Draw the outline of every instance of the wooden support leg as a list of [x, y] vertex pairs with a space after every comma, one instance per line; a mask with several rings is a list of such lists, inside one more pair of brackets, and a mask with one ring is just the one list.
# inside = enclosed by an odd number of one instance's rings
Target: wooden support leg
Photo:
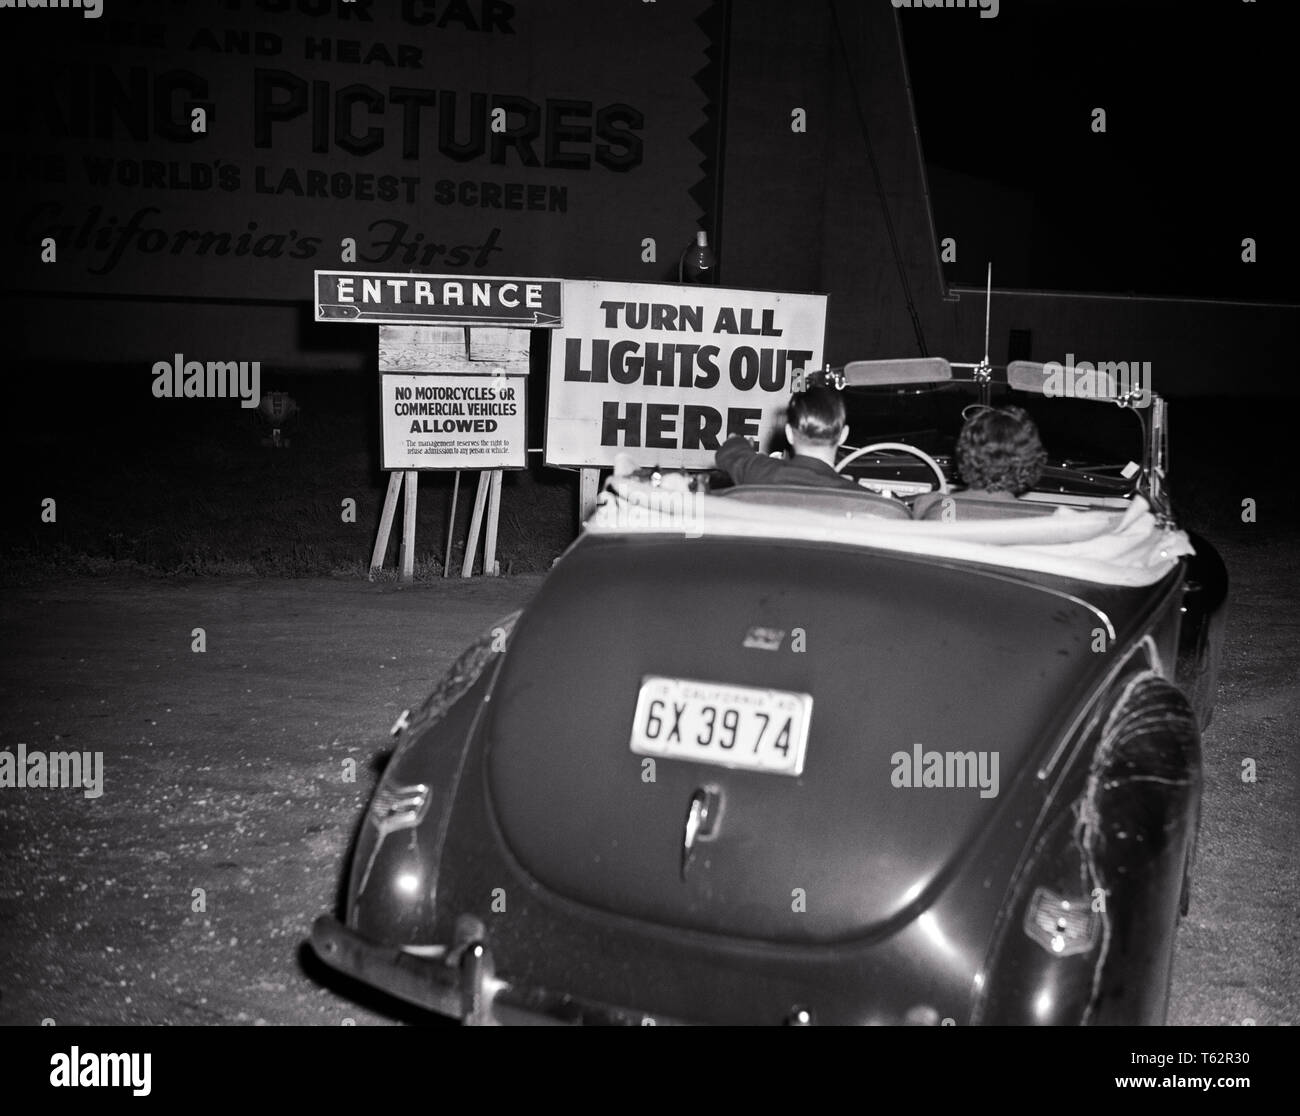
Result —
[[486, 533], [484, 551], [483, 572], [485, 576], [497, 576], [496, 548], [502, 480], [502, 469], [492, 469], [491, 473], [488, 506]]
[[450, 514], [447, 529], [447, 539], [444, 562], [443, 577], [448, 577], [452, 550], [456, 518], [456, 513], [461, 474], [461, 470], [457, 469], [454, 474], [453, 489]]
[[462, 578], [471, 577], [475, 559], [477, 554], [478, 538], [482, 525], [486, 499], [490, 485], [489, 470], [482, 470], [479, 474], [479, 478], [462, 568]]
[[405, 473], [406, 488], [405, 493], [403, 532], [400, 561], [400, 582], [408, 584], [413, 582], [417, 498], [418, 490], [418, 472], [411, 470]]
[[390, 472], [390, 479], [370, 564], [369, 576], [372, 581], [383, 565], [388, 547], [398, 499], [402, 484], [404, 473], [399, 471]]
[[579, 526], [584, 523], [595, 510], [599, 491], [599, 468], [581, 468], [580, 473], [579, 518]]

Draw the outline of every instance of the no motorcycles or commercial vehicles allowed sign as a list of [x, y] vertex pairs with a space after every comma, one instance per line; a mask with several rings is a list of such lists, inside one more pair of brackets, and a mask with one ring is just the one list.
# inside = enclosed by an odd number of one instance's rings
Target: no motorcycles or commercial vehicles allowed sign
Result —
[[391, 470], [522, 469], [525, 465], [526, 441], [525, 380], [520, 377], [498, 377], [384, 373], [381, 377], [382, 425], [382, 469]]
[[521, 328], [555, 328], [562, 323], [562, 283], [557, 279], [550, 279], [317, 270], [316, 275], [316, 321], [327, 322], [377, 323], [411, 325], [515, 326]]

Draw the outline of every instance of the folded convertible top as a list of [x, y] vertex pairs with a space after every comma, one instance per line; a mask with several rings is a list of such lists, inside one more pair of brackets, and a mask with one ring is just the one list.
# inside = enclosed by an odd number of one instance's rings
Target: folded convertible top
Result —
[[838, 543], [1039, 572], [1108, 585], [1141, 586], [1153, 584], [1168, 574], [1182, 556], [1195, 553], [1186, 532], [1159, 524], [1144, 498], [1136, 497], [1127, 511], [1081, 511], [1061, 507], [1053, 515], [1003, 520], [917, 521], [874, 517], [865, 506], [861, 515], [767, 504], [753, 504], [716, 495], [673, 490], [633, 478], [610, 478], [598, 508], [586, 523], [586, 530], [599, 534], [681, 534], [687, 537], [746, 537]]

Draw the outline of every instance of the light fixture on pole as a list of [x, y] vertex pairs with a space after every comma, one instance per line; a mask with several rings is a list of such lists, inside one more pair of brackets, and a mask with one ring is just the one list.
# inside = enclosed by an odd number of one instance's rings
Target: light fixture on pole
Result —
[[271, 438], [262, 440], [262, 444], [280, 448], [288, 446], [290, 441], [282, 436], [281, 427], [285, 422], [296, 414], [300, 409], [294, 400], [286, 392], [267, 392], [262, 395], [256, 412], [272, 427]]
[[697, 231], [694, 241], [683, 253], [679, 260], [679, 282], [687, 283], [708, 284], [715, 283], [717, 276], [717, 259], [708, 244], [707, 233], [703, 231]]

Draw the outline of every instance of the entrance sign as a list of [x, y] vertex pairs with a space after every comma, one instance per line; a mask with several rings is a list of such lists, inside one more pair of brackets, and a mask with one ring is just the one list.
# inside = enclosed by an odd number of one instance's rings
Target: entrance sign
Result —
[[405, 325], [514, 326], [521, 328], [555, 328], [562, 320], [561, 284], [559, 280], [479, 276], [318, 270], [316, 274], [316, 322], [384, 323]]
[[523, 469], [526, 464], [526, 390], [529, 367], [531, 326], [561, 322], [561, 281], [545, 279], [325, 271], [314, 273], [316, 321], [377, 323], [381, 406], [381, 467], [391, 473], [371, 560], [371, 579], [383, 566], [403, 489], [403, 529], [399, 561], [401, 581], [413, 581], [419, 471], [444, 469], [455, 472], [443, 573], [446, 577], [451, 565], [452, 538], [461, 470], [479, 469], [479, 481], [462, 567], [464, 578], [472, 575], [480, 529], [487, 518], [482, 571], [489, 577], [497, 574], [496, 547], [503, 469]]
[[526, 379], [519, 377], [381, 373], [382, 442], [380, 467], [385, 470], [476, 469], [523, 469], [526, 463]]
[[825, 295], [659, 284], [565, 281], [563, 322], [551, 338], [545, 462], [556, 466], [613, 467], [615, 456], [624, 453], [638, 466], [695, 469], [712, 468], [716, 449], [733, 433], [756, 438], [766, 453], [782, 425], [796, 370], [814, 371], [822, 365], [827, 301]]

